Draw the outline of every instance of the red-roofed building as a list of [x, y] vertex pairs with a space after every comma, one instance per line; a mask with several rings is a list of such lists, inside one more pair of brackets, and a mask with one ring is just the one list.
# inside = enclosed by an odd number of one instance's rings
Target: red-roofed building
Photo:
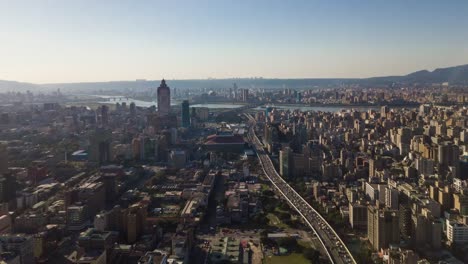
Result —
[[226, 152], [243, 153], [245, 144], [244, 138], [240, 135], [234, 135], [231, 129], [225, 125], [218, 129], [217, 133], [212, 135], [208, 136], [205, 142], [205, 147], [206, 145], [207, 150], [211, 151], [220, 152]]

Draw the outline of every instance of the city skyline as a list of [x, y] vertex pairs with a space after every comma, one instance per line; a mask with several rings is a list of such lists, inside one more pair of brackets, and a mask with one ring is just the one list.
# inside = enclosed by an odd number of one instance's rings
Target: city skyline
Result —
[[131, 264], [233, 264], [316, 263], [329, 264], [401, 264], [468, 263], [468, 63], [468, 1], [291, 0], [219, 1], [211, 0], [111, 0], [41, 0], [0, 1], [0, 262], [12, 264], [58, 263]]
[[363, 3], [338, 1], [327, 2], [295, 1], [291, 4], [277, 1], [236, 2], [232, 3], [209, 1], [183, 3], [179, 2], [106, 2], [96, 3], [84, 1], [78, 3], [64, 2], [40, 2], [16, 1], [12, 3], [0, 2], [0, 39], [3, 47], [0, 51], [0, 80], [7, 80], [36, 83], [83, 82], [147, 79], [198, 79], [244, 77], [285, 78], [361, 78], [405, 74], [424, 69], [431, 69], [468, 64], [468, 36], [462, 33], [468, 22], [468, 3], [461, 1], [445, 3], [436, 1], [376, 3], [367, 1]]

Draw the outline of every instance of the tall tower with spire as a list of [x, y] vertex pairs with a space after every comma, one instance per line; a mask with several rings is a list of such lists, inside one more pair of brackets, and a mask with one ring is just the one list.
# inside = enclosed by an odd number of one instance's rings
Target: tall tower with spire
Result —
[[170, 89], [166, 84], [165, 80], [163, 78], [160, 85], [157, 90], [157, 92], [158, 112], [159, 116], [165, 116], [169, 115], [170, 111]]

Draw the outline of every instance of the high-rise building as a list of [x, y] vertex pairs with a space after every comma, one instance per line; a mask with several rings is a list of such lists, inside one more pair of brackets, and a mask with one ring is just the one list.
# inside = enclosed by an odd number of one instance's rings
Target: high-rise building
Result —
[[417, 159], [416, 158], [415, 166], [417, 170], [419, 175], [422, 175], [429, 176], [434, 174], [434, 161], [430, 159], [426, 159], [426, 158], [421, 157]]
[[134, 118], [136, 115], [136, 104], [133, 102], [131, 102], [130, 105], [129, 110], [130, 108], [130, 114], [131, 118]]
[[361, 120], [356, 119], [354, 122], [354, 128], [358, 134], [362, 134], [364, 131], [365, 126], [363, 121]]
[[269, 152], [271, 153], [273, 149], [273, 142], [277, 141], [278, 139], [278, 127], [271, 124], [266, 124], [268, 125], [265, 125], [264, 133], [265, 133], [264, 137], [265, 139], [264, 141], [267, 147], [268, 151]]
[[391, 112], [390, 111], [389, 107], [387, 106], [382, 106], [380, 110], [381, 115], [382, 117], [386, 117], [387, 113]]
[[429, 114], [430, 110], [431, 110], [431, 106], [428, 104], [422, 104], [421, 106], [420, 104], [419, 111], [419, 115], [425, 115]]
[[5, 173], [8, 171], [8, 158], [7, 151], [5, 145], [5, 144], [0, 143], [0, 174]]
[[102, 175], [105, 191], [105, 200], [110, 203], [114, 202], [117, 195], [117, 181], [116, 183], [117, 174], [115, 173], [103, 173], [103, 175]]
[[101, 108], [101, 122], [102, 126], [106, 126], [108, 123], [108, 110], [109, 110], [108, 106], [104, 105], [102, 105]]
[[360, 228], [365, 229], [367, 226], [367, 220], [368, 222], [367, 215], [368, 211], [367, 210], [367, 206], [357, 203], [350, 203], [349, 206], [349, 221], [352, 228]]
[[454, 195], [453, 193], [454, 203], [454, 208], [457, 209], [461, 216], [462, 215], [468, 215], [468, 196], [463, 194], [455, 193]]
[[439, 188], [436, 186], [431, 185], [430, 187], [429, 185], [429, 197], [435, 201], [438, 202], [439, 200]]
[[468, 242], [468, 226], [466, 225], [452, 220], [446, 219], [446, 232], [447, 240], [451, 243], [464, 243]]
[[291, 161], [291, 165], [290, 172], [291, 175], [294, 175], [294, 177], [303, 177], [308, 176], [310, 171], [308, 168], [308, 158], [302, 154], [297, 153], [293, 153], [291, 157], [290, 156]]
[[189, 102], [188, 100], [184, 100], [182, 103], [181, 115], [182, 127], [186, 127], [184, 128], [190, 127], [190, 111]]
[[132, 144], [132, 155], [133, 159], [138, 160], [140, 159], [140, 149], [141, 147], [140, 140], [137, 136], [136, 138], [133, 138], [132, 141], [131, 146]]
[[410, 207], [406, 204], [403, 204], [399, 206], [399, 224], [400, 232], [405, 239], [411, 237], [412, 233], [412, 217], [411, 219], [412, 212]]
[[81, 205], [76, 205], [67, 207], [66, 212], [66, 219], [67, 225], [69, 230], [75, 230], [73, 231], [83, 230], [89, 222], [88, 219], [89, 217], [87, 207], [86, 205], [83, 205], [79, 204]]
[[465, 129], [460, 132], [460, 136], [459, 137], [462, 142], [468, 142], [468, 129]]
[[438, 201], [441, 205], [443, 211], [444, 210], [445, 211], [450, 210], [452, 202], [453, 197], [452, 196], [451, 190], [450, 190], [447, 185], [446, 188], [440, 188], [439, 191], [439, 197]]
[[123, 232], [128, 243], [132, 243], [136, 241], [146, 227], [145, 224], [147, 215], [146, 211], [147, 209], [147, 205], [142, 203], [137, 203], [130, 206], [122, 213], [123, 217], [122, 222]]
[[369, 177], [371, 178], [375, 177], [377, 171], [380, 171], [384, 169], [384, 160], [379, 157], [375, 157], [377, 158], [373, 158], [369, 159]]
[[456, 145], [452, 144], [449, 142], [444, 142], [438, 146], [438, 160], [441, 165], [448, 166], [457, 166], [459, 161], [459, 147]]
[[423, 208], [420, 213], [416, 213], [416, 210], [413, 210], [412, 217], [412, 239], [415, 246], [420, 249], [425, 248], [428, 246], [434, 249], [439, 249], [441, 245], [442, 225], [440, 221], [434, 218], [430, 212], [427, 208]]
[[374, 250], [387, 249], [391, 243], [399, 243], [400, 239], [399, 234], [399, 223], [398, 214], [394, 211], [378, 209], [377, 207], [373, 206], [368, 206], [368, 238]]
[[337, 179], [342, 177], [342, 171], [339, 165], [334, 163], [326, 163], [322, 164], [322, 179], [325, 180], [330, 180]]
[[111, 131], [103, 128], [98, 128], [90, 137], [90, 151], [89, 160], [93, 162], [97, 162], [101, 164], [109, 162], [111, 159], [111, 150], [110, 146], [112, 137]]
[[7, 173], [0, 176], [0, 202], [3, 203], [7, 203], [9, 202], [15, 198], [16, 188], [16, 180], [14, 176], [9, 173]]
[[77, 194], [77, 200], [82, 204], [87, 206], [87, 211], [89, 216], [93, 216], [104, 208], [105, 204], [105, 188], [104, 183], [97, 181], [99, 182], [87, 182], [83, 183], [78, 186], [75, 186]]
[[292, 160], [292, 150], [288, 147], [287, 147], [282, 150], [281, 150], [279, 154], [280, 166], [280, 175], [284, 178], [289, 178], [290, 176]]
[[394, 210], [398, 210], [398, 199], [399, 193], [397, 189], [386, 187], [385, 190], [385, 203], [386, 207]]
[[166, 84], [165, 80], [163, 78], [160, 85], [157, 90], [157, 92], [158, 112], [160, 116], [165, 116], [169, 115], [170, 111], [170, 89]]
[[242, 101], [247, 102], [249, 99], [249, 90], [247, 89], [242, 89]]

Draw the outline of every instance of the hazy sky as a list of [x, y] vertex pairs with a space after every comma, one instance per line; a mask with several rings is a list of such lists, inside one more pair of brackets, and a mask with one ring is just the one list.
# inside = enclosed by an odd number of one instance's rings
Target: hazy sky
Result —
[[468, 64], [468, 0], [429, 0], [413, 1], [381, 0], [305, 1], [281, 0], [176, 0], [154, 1], [130, 0], [126, 1], [34, 0], [0, 0], [0, 79], [41, 83], [90, 81], [129, 80], [141, 78], [149, 79], [248, 77], [259, 76], [280, 78], [321, 77], [361, 77], [405, 74], [416, 70]]

